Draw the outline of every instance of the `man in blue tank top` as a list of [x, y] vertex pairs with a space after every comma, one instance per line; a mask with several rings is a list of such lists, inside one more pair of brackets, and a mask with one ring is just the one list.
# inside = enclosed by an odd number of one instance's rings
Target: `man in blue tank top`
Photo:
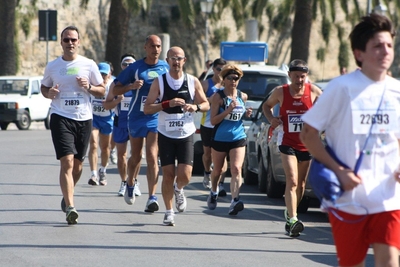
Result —
[[131, 150], [131, 156], [128, 161], [128, 173], [127, 186], [124, 197], [126, 203], [132, 205], [135, 199], [134, 190], [135, 182], [134, 184], [136, 170], [140, 167], [144, 140], [146, 137], [146, 149], [147, 175], [149, 195], [145, 210], [147, 212], [153, 212], [158, 211], [159, 207], [155, 193], [158, 180], [158, 158], [157, 133], [158, 114], [147, 115], [143, 113], [143, 108], [153, 80], [167, 72], [169, 68], [168, 64], [163, 60], [159, 60], [161, 49], [161, 39], [155, 35], [151, 35], [146, 38], [144, 48], [146, 52], [146, 57], [130, 65], [116, 78], [113, 90], [114, 95], [120, 95], [125, 93], [130, 90], [134, 90], [128, 113], [128, 126], [130, 138]]

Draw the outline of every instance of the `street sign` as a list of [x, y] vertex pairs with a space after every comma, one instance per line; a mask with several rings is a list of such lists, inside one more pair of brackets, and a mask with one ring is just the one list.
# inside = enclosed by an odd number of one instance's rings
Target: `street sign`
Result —
[[55, 10], [39, 10], [39, 41], [57, 41], [57, 11]]

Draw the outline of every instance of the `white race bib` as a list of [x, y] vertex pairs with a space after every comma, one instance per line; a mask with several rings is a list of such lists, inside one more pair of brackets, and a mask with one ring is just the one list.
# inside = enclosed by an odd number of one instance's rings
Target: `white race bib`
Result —
[[[245, 109], [243, 106], [237, 106], [223, 119], [231, 121], [237, 121], [241, 120], [242, 117], [244, 113]], [[227, 106], [226, 108], [228, 108]]]
[[[377, 110], [379, 103], [374, 96], [368, 99], [364, 98], [356, 99], [351, 102], [352, 118], [352, 126], [354, 134], [368, 134], [370, 130], [372, 123], [373, 125], [371, 132], [374, 134], [380, 134], [392, 132], [397, 131], [398, 127], [397, 114], [396, 110], [395, 105], [391, 103], [391, 100], [384, 99], [380, 108], [378, 112]], [[382, 96], [377, 96], [378, 100]]]
[[168, 114], [166, 114], [165, 119], [165, 123], [166, 131], [183, 131], [184, 128], [186, 124], [194, 122], [193, 121], [193, 117], [191, 113], [187, 112], [186, 113]]
[[104, 99], [92, 99], [92, 109], [93, 115], [95, 115], [104, 117], [109, 115], [110, 114], [109, 111], [104, 108], [102, 104], [103, 100]]
[[290, 133], [294, 133], [301, 132], [303, 126], [303, 122], [301, 118], [302, 115], [300, 114], [289, 114], [288, 117], [288, 132]]
[[75, 112], [83, 107], [84, 99], [83, 93], [73, 92], [62, 92], [60, 96], [62, 109], [69, 112]]
[[130, 106], [130, 104], [132, 97], [124, 97], [124, 98], [121, 102], [121, 111], [128, 111]]

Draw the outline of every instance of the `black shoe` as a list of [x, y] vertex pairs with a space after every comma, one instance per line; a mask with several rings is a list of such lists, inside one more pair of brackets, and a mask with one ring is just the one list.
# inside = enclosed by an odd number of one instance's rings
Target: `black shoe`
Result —
[[218, 196], [221, 197], [225, 197], [227, 194], [222, 183], [220, 183], [218, 187], [219, 191]]
[[289, 236], [292, 237], [298, 237], [303, 230], [304, 232], [304, 224], [299, 220], [295, 222], [291, 224], [290, 223], [290, 227]]

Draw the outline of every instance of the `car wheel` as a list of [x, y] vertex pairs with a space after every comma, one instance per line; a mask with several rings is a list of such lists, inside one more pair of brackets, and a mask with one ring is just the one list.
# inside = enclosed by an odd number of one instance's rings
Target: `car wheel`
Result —
[[267, 176], [267, 187], [266, 185], [267, 196], [270, 198], [282, 198], [284, 193], [285, 188], [284, 184], [277, 183], [275, 180], [272, 169], [270, 157], [268, 156]]
[[310, 200], [309, 197], [303, 196], [303, 197], [299, 204], [297, 208], [297, 212], [300, 213], [306, 213], [309, 207]]
[[249, 185], [255, 185], [258, 183], [258, 179], [257, 174], [256, 174], [252, 172], [248, 169], [248, 163], [247, 156], [245, 156], [245, 157], [242, 169], [243, 174], [244, 184]]
[[44, 121], [44, 125], [47, 130], [51, 129], [50, 128], [50, 109], [48, 113], [48, 114], [45, 120]]
[[23, 111], [25, 112], [21, 115], [21, 119], [20, 120], [16, 122], [16, 125], [19, 130], [28, 130], [31, 124], [31, 119], [29, 115], [28, 111]]
[[0, 123], [0, 126], [1, 130], [7, 130], [7, 128], [9, 124], [8, 122], [2, 122], [4, 123]]
[[267, 189], [267, 172], [264, 165], [263, 160], [261, 155], [258, 160], [258, 188], [260, 192], [265, 193]]

